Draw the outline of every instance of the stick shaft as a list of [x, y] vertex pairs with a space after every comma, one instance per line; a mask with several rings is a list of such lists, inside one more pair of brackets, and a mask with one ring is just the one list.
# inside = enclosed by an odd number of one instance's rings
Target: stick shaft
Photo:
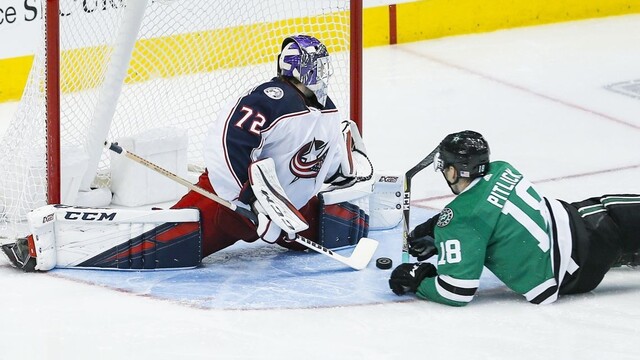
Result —
[[435, 155], [438, 151], [438, 147], [435, 147], [426, 157], [405, 173], [403, 185], [404, 194], [403, 195], [403, 226], [402, 259], [402, 263], [408, 263], [410, 259], [409, 255], [408, 236], [410, 229], [410, 211], [411, 189], [411, 183], [412, 177], [425, 168], [433, 163]]

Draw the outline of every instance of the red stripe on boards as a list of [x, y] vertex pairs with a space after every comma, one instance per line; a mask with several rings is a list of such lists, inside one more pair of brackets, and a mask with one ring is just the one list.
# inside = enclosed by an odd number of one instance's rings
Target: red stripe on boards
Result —
[[397, 19], [396, 4], [392, 4], [390, 5], [389, 6], [389, 43], [392, 45], [397, 44]]

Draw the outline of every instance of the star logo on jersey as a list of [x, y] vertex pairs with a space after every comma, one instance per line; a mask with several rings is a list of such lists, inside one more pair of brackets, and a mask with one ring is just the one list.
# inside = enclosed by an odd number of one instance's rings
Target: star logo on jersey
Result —
[[441, 212], [436, 225], [439, 227], [444, 227], [448, 225], [450, 223], [454, 216], [453, 210], [449, 208], [444, 208]]
[[326, 142], [314, 138], [312, 141], [302, 146], [298, 152], [293, 157], [290, 162], [290, 169], [293, 175], [297, 178], [313, 178], [317, 177], [318, 173], [322, 166], [326, 158], [329, 149]]

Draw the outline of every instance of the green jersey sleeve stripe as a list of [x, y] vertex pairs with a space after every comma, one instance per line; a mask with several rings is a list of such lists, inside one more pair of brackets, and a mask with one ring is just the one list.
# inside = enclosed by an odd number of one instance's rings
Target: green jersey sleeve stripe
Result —
[[636, 204], [640, 203], [640, 197], [636, 196], [630, 196], [626, 197], [620, 196], [607, 196], [609, 197], [604, 197], [600, 200], [604, 206], [616, 205], [625, 204]]

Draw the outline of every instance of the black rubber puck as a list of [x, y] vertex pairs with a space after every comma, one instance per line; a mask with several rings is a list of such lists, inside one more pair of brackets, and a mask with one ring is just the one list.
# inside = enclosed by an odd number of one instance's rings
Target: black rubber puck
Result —
[[376, 267], [380, 269], [390, 269], [392, 266], [392, 260], [389, 258], [385, 257], [381, 257], [376, 260]]

